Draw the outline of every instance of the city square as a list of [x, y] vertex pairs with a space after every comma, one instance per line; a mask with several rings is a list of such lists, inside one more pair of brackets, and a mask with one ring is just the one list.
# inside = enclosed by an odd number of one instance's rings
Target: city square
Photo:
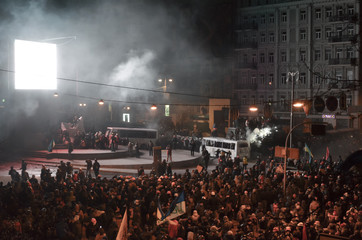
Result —
[[298, 240], [362, 239], [362, 140], [361, 1], [353, 0], [152, 0], [111, 0], [107, 1], [55, 0], [4, 0], [0, 6], [0, 214], [0, 239], [60, 239], [99, 240], [103, 239], [228, 240], [250, 239], [259, 240], [291, 239]]

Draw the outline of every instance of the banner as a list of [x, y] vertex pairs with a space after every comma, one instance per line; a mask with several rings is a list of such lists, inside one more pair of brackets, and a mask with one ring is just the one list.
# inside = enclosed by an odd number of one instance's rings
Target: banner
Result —
[[128, 225], [127, 221], [128, 223], [127, 211], [127, 207], [124, 214], [124, 215], [122, 219], [122, 221], [117, 235], [116, 240], [127, 240], [127, 235]]
[[157, 215], [157, 225], [159, 225], [167, 221], [178, 217], [186, 213], [186, 204], [184, 194], [184, 192], [182, 192], [171, 204], [166, 214], [164, 214], [159, 203], [158, 202]]

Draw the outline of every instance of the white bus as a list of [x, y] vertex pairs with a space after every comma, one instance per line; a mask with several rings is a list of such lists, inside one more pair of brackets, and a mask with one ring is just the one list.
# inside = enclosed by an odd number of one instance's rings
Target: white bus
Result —
[[151, 140], [155, 145], [155, 142], [158, 138], [158, 131], [155, 129], [139, 128], [135, 128], [113, 127], [107, 127], [107, 131], [106, 131], [105, 135], [108, 139], [112, 134], [117, 134], [120, 140], [121, 139], [126, 139], [129, 141], [133, 143], [138, 143], [140, 147], [145, 149]]
[[234, 140], [222, 138], [214, 137], [204, 137], [202, 140], [202, 144], [200, 148], [200, 152], [202, 151], [202, 147], [204, 146], [211, 156], [216, 157], [219, 149], [219, 152], [223, 151], [227, 153], [230, 151], [232, 159], [238, 156], [241, 158], [245, 156], [250, 159], [250, 150], [251, 152], [250, 143], [246, 140]]

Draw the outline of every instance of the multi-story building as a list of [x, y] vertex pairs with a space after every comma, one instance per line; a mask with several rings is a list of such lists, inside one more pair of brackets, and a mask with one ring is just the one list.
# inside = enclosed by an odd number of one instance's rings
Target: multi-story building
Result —
[[[350, 109], [358, 104], [358, 94], [357, 87], [358, 71], [359, 27], [358, 22], [359, 0], [269, 0], [247, 1], [239, 0], [236, 17], [236, 35], [235, 58], [233, 69], [233, 96], [240, 104], [240, 116], [249, 116], [249, 105], [256, 104], [263, 115], [263, 109], [271, 109], [274, 117], [282, 119], [289, 119], [293, 100], [305, 100], [311, 104], [308, 118], [315, 120], [326, 116], [333, 118], [323, 121], [328, 121], [336, 128], [344, 128], [357, 127], [357, 121], [353, 121], [354, 117]], [[305, 118], [305, 113], [300, 111], [299, 116]], [[294, 116], [298, 119], [298, 113]]]

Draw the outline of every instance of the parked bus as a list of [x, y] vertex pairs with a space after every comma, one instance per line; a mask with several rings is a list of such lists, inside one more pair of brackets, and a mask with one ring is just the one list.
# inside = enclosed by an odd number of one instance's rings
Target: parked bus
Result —
[[246, 140], [234, 140], [222, 138], [214, 137], [204, 137], [202, 140], [201, 150], [203, 146], [204, 146], [211, 156], [215, 157], [217, 156], [217, 152], [219, 152], [223, 151], [227, 153], [229, 152], [231, 153], [231, 157], [234, 158], [238, 156], [241, 158], [245, 156], [250, 159], [250, 150], [251, 152], [250, 143]]
[[112, 134], [117, 134], [119, 139], [123, 140], [127, 140], [133, 143], [138, 143], [140, 147], [141, 148], [146, 149], [150, 141], [152, 141], [155, 145], [155, 143], [158, 138], [158, 131], [155, 129], [139, 128], [135, 128], [113, 127], [107, 127], [107, 130], [105, 135], [108, 139]]

